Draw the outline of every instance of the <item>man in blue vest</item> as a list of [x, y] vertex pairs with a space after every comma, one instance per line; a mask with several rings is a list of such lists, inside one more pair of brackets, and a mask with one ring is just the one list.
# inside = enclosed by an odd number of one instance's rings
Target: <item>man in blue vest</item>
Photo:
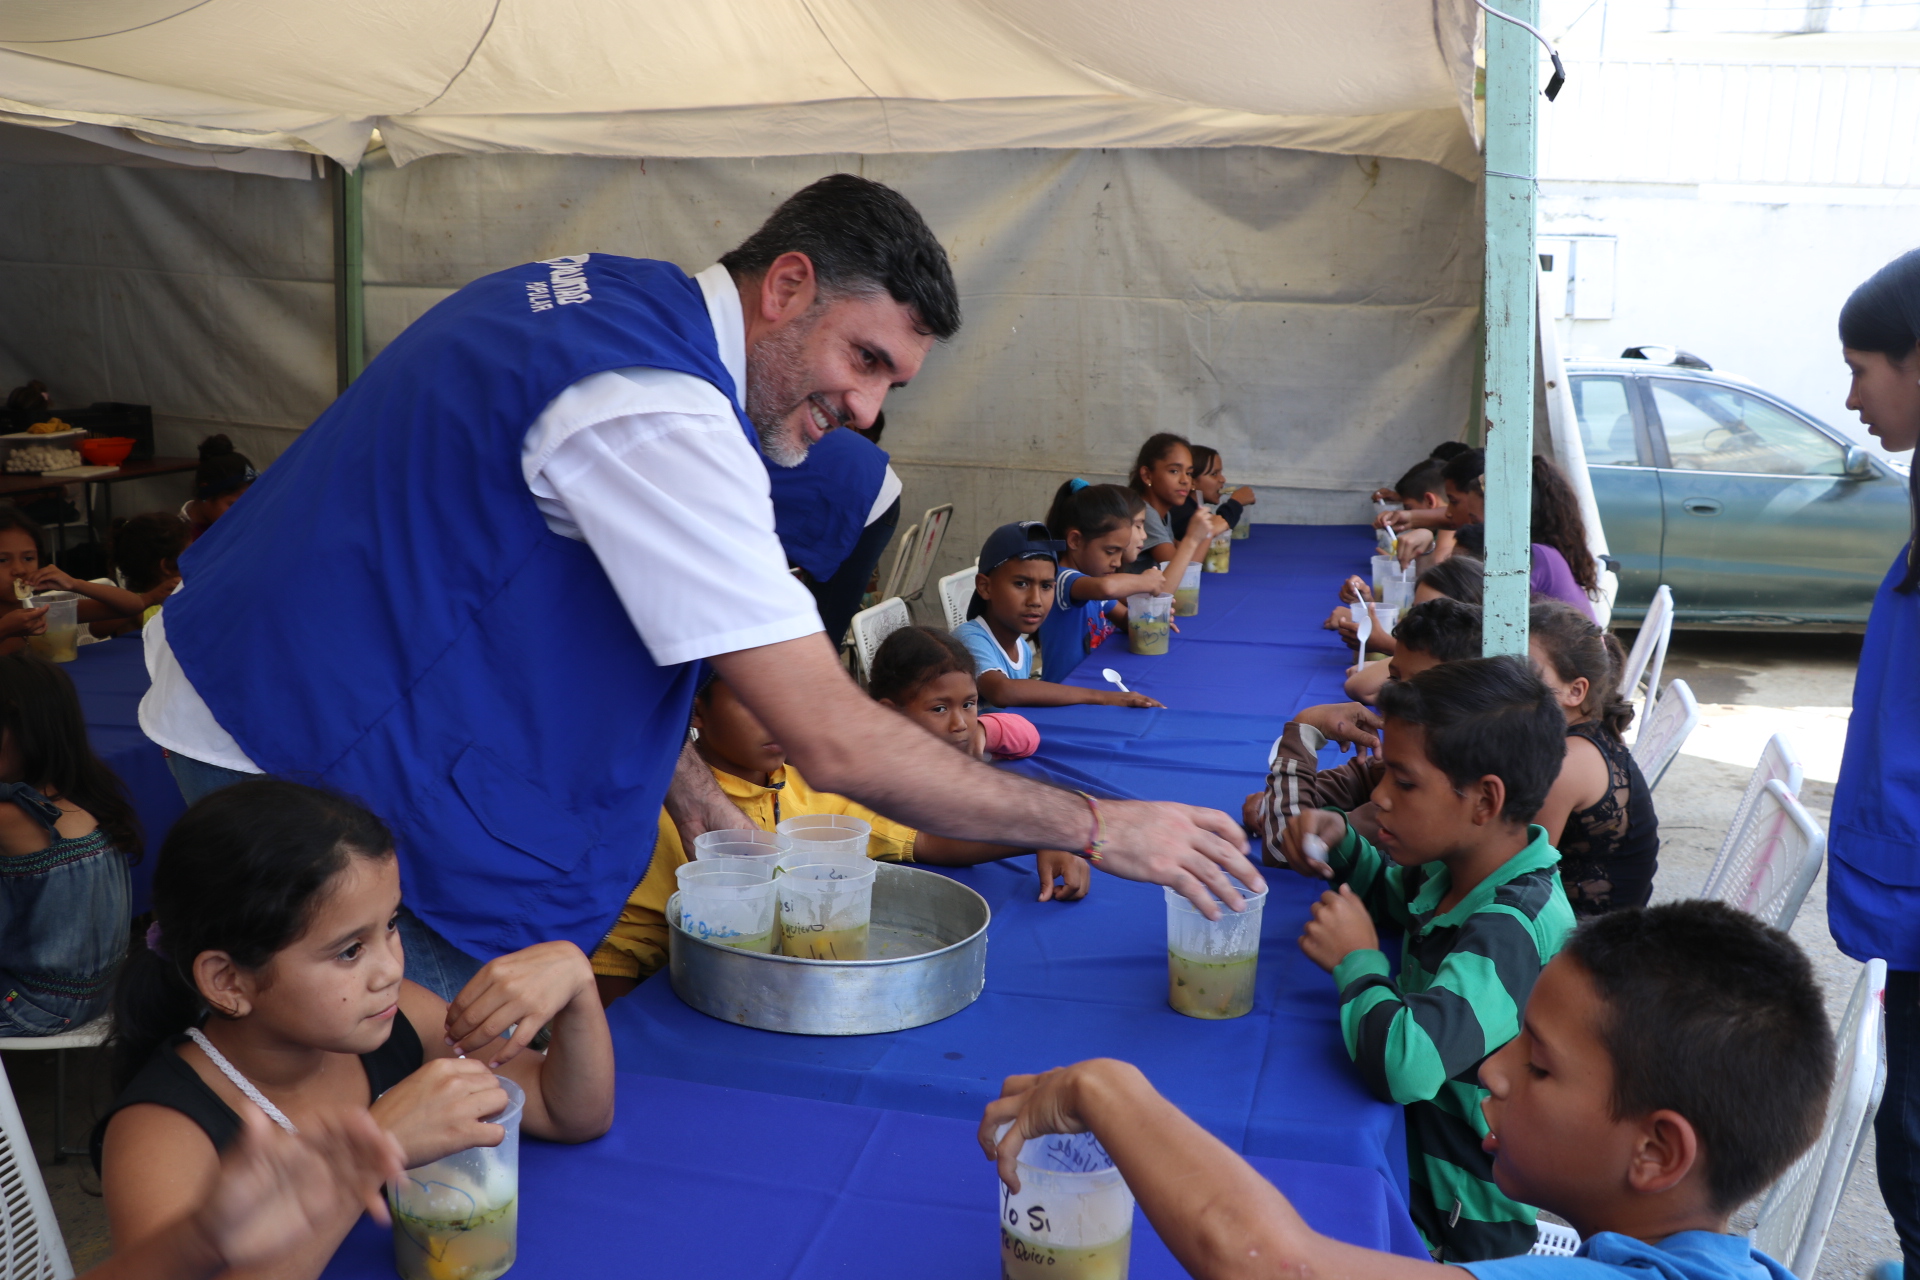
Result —
[[961, 320], [946, 254], [909, 202], [885, 186], [841, 173], [796, 193], [747, 241], [696, 277], [659, 262], [582, 253], [517, 267], [477, 280], [439, 303], [398, 337], [181, 561], [184, 584], [146, 631], [152, 688], [140, 707], [142, 728], [166, 750], [188, 800], [258, 772], [315, 779], [361, 798], [393, 826], [401, 858], [408, 976], [451, 998], [485, 959], [554, 938], [592, 950], [647, 867], [662, 800], [686, 834], [747, 824], [683, 744], [699, 659], [711, 662], [811, 780], [915, 826], [960, 838], [1090, 851], [1107, 871], [1238, 904], [1230, 877], [1258, 886], [1237, 822], [1187, 805], [1091, 801], [974, 763], [864, 696], [839, 666], [808, 593], [790, 576], [775, 529], [766, 464], [791, 468], [830, 430], [867, 424]]

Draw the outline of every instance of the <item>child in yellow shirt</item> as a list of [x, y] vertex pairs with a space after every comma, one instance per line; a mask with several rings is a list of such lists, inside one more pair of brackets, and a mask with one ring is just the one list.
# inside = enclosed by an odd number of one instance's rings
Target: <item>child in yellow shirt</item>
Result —
[[[868, 856], [882, 861], [920, 861], [938, 865], [967, 865], [1020, 854], [1026, 850], [935, 836], [897, 823], [845, 796], [814, 790], [786, 760], [784, 750], [723, 681], [714, 677], [696, 696], [691, 724], [697, 734], [695, 749], [713, 770], [717, 784], [757, 827], [771, 832], [784, 819], [801, 815], [836, 814], [860, 818], [871, 825]], [[590, 958], [603, 1002], [610, 1003], [664, 966], [668, 957], [668, 930], [664, 907], [677, 888], [676, 869], [692, 860], [663, 807], [653, 857], [643, 880], [633, 889], [618, 921]], [[1055, 855], [1077, 864], [1081, 861], [1070, 854]]]

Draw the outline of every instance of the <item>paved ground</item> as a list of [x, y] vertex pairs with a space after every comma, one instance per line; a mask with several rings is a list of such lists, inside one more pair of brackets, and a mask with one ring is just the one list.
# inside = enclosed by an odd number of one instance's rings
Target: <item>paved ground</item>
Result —
[[[1703, 706], [1703, 722], [1655, 794], [1664, 838], [1656, 898], [1682, 898], [1698, 890], [1717, 851], [1751, 768], [1770, 734], [1785, 730], [1798, 746], [1808, 774], [1801, 798], [1825, 826], [1838, 766], [1859, 643], [1857, 636], [1746, 636], [1716, 633], [1679, 633], [1668, 660], [1665, 677], [1685, 679]], [[1869, 1145], [1848, 1189], [1819, 1268], [1820, 1280], [1858, 1280], [1877, 1260], [1898, 1256], [1897, 1244], [1878, 1192]], [[85, 1158], [70, 1158], [57, 1165], [42, 1164], [77, 1269], [82, 1270], [106, 1256], [107, 1243], [98, 1184]], [[1792, 933], [1812, 955], [1826, 984], [1833, 1015], [1839, 1018], [1860, 967], [1836, 952], [1826, 932], [1824, 873], [1799, 914]], [[3, 1058], [39, 1153], [52, 1150], [54, 1055], [9, 1053]], [[69, 1053], [69, 1145], [83, 1145], [87, 1126], [105, 1099], [104, 1067], [94, 1052]], [[1751, 1206], [1738, 1225], [1751, 1225]]]

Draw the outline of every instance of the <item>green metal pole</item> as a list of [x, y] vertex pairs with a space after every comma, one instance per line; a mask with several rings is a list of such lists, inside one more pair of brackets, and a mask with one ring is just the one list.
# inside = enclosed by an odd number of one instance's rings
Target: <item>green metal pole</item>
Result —
[[365, 314], [362, 173], [359, 169], [347, 170], [335, 163], [331, 171], [334, 241], [335, 324], [337, 391], [344, 391], [365, 367]]
[[[1531, 478], [1536, 306], [1534, 165], [1538, 84], [1536, 44], [1526, 31], [1490, 15], [1486, 18], [1485, 338], [1486, 574], [1484, 604], [1483, 654], [1526, 654], [1529, 610]], [[1538, 0], [1493, 0], [1499, 8], [1529, 23], [1538, 23]]]

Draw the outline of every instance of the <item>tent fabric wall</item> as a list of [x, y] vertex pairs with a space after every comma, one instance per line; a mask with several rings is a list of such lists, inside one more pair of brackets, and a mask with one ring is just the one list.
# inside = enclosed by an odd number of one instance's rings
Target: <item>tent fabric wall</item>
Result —
[[[1430, 164], [1248, 147], [1162, 150], [1054, 150], [645, 162], [538, 156], [446, 157], [368, 171], [365, 184], [367, 319], [371, 352], [461, 283], [513, 263], [589, 250], [663, 257], [697, 270], [746, 236], [784, 195], [824, 173], [850, 169], [898, 187], [921, 209], [953, 255], [967, 322], [910, 387], [890, 397], [886, 443], [906, 484], [902, 527], [925, 507], [952, 499], [958, 508], [938, 573], [967, 562], [994, 523], [1038, 516], [1067, 475], [1119, 479], [1145, 435], [1171, 429], [1222, 448], [1233, 480], [1260, 488], [1260, 520], [1318, 522], [1361, 519], [1365, 494], [1460, 429], [1473, 375], [1482, 262], [1476, 187]], [[114, 398], [154, 404], [164, 452], [186, 452], [207, 429], [225, 429], [260, 462], [271, 458], [332, 399], [334, 374], [331, 239], [325, 185], [209, 171], [39, 165], [0, 167], [0, 381], [45, 378], [62, 404]]]

